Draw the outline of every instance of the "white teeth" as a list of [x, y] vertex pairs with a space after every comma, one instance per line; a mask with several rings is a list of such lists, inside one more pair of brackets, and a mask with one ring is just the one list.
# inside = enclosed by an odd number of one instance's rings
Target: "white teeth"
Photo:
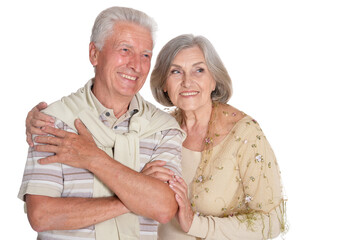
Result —
[[136, 77], [132, 77], [128, 75], [122, 74], [121, 75], [122, 77], [130, 80], [135, 81], [136, 79]]
[[192, 96], [198, 94], [198, 92], [183, 92], [181, 93], [180, 94], [180, 95], [185, 96]]

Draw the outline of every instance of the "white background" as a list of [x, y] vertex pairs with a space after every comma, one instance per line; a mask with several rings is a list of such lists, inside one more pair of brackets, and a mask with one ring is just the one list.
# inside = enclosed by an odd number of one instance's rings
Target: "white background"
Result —
[[[88, 46], [91, 29], [97, 14], [105, 8], [117, 5], [132, 7], [146, 12], [158, 22], [159, 28], [153, 63], [160, 48], [170, 39], [180, 34], [189, 33], [204, 35], [213, 43], [224, 62], [233, 80], [234, 94], [230, 103], [257, 119], [260, 123], [278, 158], [288, 199], [288, 217], [291, 228], [285, 239], [359, 239], [360, 191], [360, 142], [361, 132], [360, 101], [361, 59], [361, 8], [358, 1], [309, 0], [297, 1], [205, 1], [188, 0], [174, 1], [69, 1], [15, 1], [0, 2], [0, 27], [1, 111], [1, 143], [2, 163], [0, 185], [0, 225], [2, 237], [8, 235], [8, 239], [35, 239], [36, 234], [32, 230], [23, 211], [23, 205], [17, 196], [23, 173], [27, 151], [24, 122], [27, 112], [40, 101], [52, 102], [76, 90], [92, 77], [93, 71], [88, 59]], [[141, 91], [145, 98], [154, 103], [147, 82]]]

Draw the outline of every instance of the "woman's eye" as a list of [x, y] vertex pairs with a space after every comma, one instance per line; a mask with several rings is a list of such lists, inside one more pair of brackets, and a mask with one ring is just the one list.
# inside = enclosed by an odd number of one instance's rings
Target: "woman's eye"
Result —
[[179, 74], [181, 72], [178, 70], [171, 70], [171, 74]]
[[195, 71], [197, 72], [204, 72], [204, 69], [202, 68], [200, 68]]

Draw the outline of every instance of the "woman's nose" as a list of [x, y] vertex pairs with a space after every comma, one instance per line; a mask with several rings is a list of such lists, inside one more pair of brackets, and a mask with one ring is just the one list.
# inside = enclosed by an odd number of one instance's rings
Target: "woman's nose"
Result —
[[187, 87], [189, 87], [191, 83], [191, 81], [192, 81], [190, 77], [186, 75], [184, 75], [182, 83], [182, 86]]

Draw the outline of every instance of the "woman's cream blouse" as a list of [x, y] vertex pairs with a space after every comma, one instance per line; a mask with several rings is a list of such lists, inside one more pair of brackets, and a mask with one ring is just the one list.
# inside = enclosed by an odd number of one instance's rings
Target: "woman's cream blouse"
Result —
[[183, 148], [183, 157], [182, 164], [183, 176], [188, 185], [189, 198], [193, 205], [196, 212], [192, 225], [188, 233], [184, 233], [180, 228], [175, 218], [169, 224], [159, 225], [158, 234], [159, 239], [235, 239], [266, 239], [275, 237], [285, 230], [285, 214], [284, 201], [280, 179], [280, 173], [275, 156], [267, 140], [257, 122], [247, 115], [237, 122], [229, 133], [221, 142], [213, 148], [209, 164], [202, 165], [205, 169], [199, 170], [201, 158], [201, 153]]

